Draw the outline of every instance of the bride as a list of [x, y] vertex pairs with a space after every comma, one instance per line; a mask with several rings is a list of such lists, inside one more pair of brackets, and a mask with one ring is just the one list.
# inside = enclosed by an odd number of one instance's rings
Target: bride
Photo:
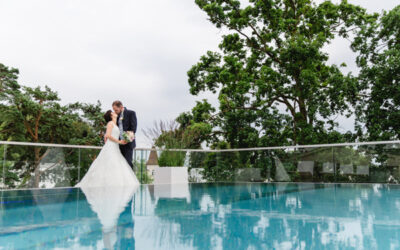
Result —
[[125, 144], [125, 141], [118, 139], [120, 133], [116, 122], [117, 120], [117, 114], [109, 110], [105, 113], [104, 117], [107, 123], [107, 128], [105, 138], [106, 142], [99, 154], [90, 167], [88, 171], [81, 181], [75, 187], [100, 187], [109, 186], [113, 187], [128, 186], [135, 186], [139, 185], [139, 182], [131, 168], [121, 153], [119, 148], [119, 144]]

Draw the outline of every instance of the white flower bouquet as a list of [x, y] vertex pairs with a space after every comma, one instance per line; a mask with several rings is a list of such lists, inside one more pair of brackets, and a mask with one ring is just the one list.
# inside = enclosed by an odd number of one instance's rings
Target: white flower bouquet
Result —
[[123, 139], [123, 140], [129, 143], [133, 141], [135, 139], [135, 135], [134, 135], [133, 131], [125, 131], [122, 133]]

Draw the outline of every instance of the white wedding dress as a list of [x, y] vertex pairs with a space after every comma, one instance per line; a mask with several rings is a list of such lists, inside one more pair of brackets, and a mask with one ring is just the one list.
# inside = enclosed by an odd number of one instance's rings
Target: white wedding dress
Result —
[[[114, 142], [108, 139], [99, 154], [90, 167], [88, 171], [81, 181], [75, 187], [115, 187], [132, 186], [136, 186], [140, 184], [134, 173], [121, 153], [119, 148], [119, 144]], [[119, 138], [119, 129], [115, 124], [112, 129], [111, 135], [115, 138]]]

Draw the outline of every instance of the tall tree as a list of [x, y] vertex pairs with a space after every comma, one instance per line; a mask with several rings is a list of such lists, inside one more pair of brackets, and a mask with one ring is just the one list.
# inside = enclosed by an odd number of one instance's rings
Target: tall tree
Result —
[[[196, 95], [203, 91], [218, 92], [219, 110], [216, 114], [209, 114], [213, 119], [209, 120], [224, 139], [228, 141], [232, 147], [243, 147], [272, 145], [318, 143], [335, 141], [344, 139], [333, 130], [337, 124], [333, 121], [336, 115], [351, 115], [350, 106], [355, 103], [357, 95], [357, 81], [350, 75], [344, 75], [337, 65], [328, 63], [329, 55], [322, 49], [338, 36], [347, 38], [350, 33], [369, 21], [369, 16], [363, 8], [349, 4], [345, 0], [338, 4], [327, 1], [317, 5], [310, 0], [250, 0], [247, 6], [243, 6], [239, 0], [196, 0], [196, 4], [207, 13], [210, 21], [217, 27], [226, 30], [228, 34], [223, 36], [219, 52], [208, 52], [188, 72], [191, 95]], [[287, 114], [278, 110], [282, 107], [286, 108]]]
[[[101, 115], [100, 102], [96, 105], [78, 103], [69, 105], [60, 105], [60, 100], [57, 93], [52, 90], [47, 86], [43, 88], [39, 87], [33, 88], [18, 84], [18, 70], [9, 68], [0, 63], [0, 79], [1, 83], [0, 104], [0, 139], [16, 141], [66, 144], [73, 143], [96, 145], [101, 145], [101, 137], [102, 123], [98, 120]], [[13, 168], [22, 170], [25, 181], [29, 180], [33, 174], [33, 186], [38, 187], [43, 172], [40, 166], [41, 161], [52, 151], [48, 148], [42, 147], [33, 147], [33, 151], [23, 147], [12, 147], [12, 151], [8, 158], [14, 161]], [[65, 155], [67, 156], [72, 153], [72, 151]]]
[[359, 80], [361, 84], [361, 94], [362, 98], [357, 107], [357, 125], [360, 136], [367, 140], [385, 140], [400, 139], [400, 34], [400, 5], [388, 12], [385, 12], [379, 17], [359, 31], [351, 47], [358, 53], [357, 60], [357, 64], [360, 68]]

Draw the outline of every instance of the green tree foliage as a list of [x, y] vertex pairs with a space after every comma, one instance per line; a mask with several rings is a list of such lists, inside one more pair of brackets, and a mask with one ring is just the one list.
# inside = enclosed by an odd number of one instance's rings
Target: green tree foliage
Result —
[[361, 97], [357, 110], [357, 118], [359, 134], [363, 139], [372, 140], [387, 140], [400, 139], [400, 32], [400, 5], [390, 11], [383, 13], [379, 18], [377, 15], [369, 25], [363, 26], [352, 44], [352, 48], [358, 53], [357, 64], [360, 68], [359, 80], [361, 85]]
[[[193, 124], [190, 123], [193, 117], [190, 113], [183, 113], [174, 122], [163, 122], [155, 123], [153, 128], [150, 128], [144, 131], [145, 136], [149, 138], [152, 142], [156, 146], [162, 150], [158, 159], [159, 166], [183, 166], [186, 158], [186, 152], [171, 151], [168, 149], [197, 149], [201, 147], [201, 143], [206, 140], [206, 136], [211, 132], [211, 127], [209, 124], [200, 122]], [[200, 164], [196, 160], [196, 164]], [[198, 114], [194, 111], [195, 115]]]
[[[211, 182], [230, 181], [234, 181], [235, 179], [236, 170], [241, 166], [239, 160], [239, 154], [236, 152], [215, 152], [211, 153], [208, 153], [205, 158], [204, 163], [204, 168], [202, 172], [203, 178]], [[215, 149], [229, 149], [229, 144], [225, 142], [219, 142]]]
[[[326, 1], [318, 5], [309, 0], [271, 0], [267, 1], [251, 0], [245, 7], [238, 0], [196, 0], [196, 4], [208, 15], [210, 21], [217, 27], [226, 30], [228, 34], [224, 35], [219, 47], [219, 52], [208, 52], [188, 72], [191, 95], [196, 95], [203, 91], [218, 92], [219, 109], [216, 113], [205, 101], [198, 104], [193, 110], [191, 125], [196, 123], [196, 117], [200, 117], [201, 122], [212, 124], [214, 130], [209, 140], [226, 140], [232, 148], [273, 145], [326, 143], [343, 139], [333, 132], [336, 125], [333, 117], [339, 114], [350, 115], [350, 106], [355, 102], [358, 88], [356, 80], [350, 75], [344, 75], [338, 66], [328, 63], [329, 55], [322, 50], [338, 36], [347, 38], [352, 30], [356, 30], [367, 22], [369, 17], [363, 8], [348, 4], [345, 0], [338, 4]], [[287, 112], [282, 114], [277, 107], [284, 107]]]
[[[2, 140], [41, 143], [101, 145], [102, 130], [104, 125], [101, 118], [102, 114], [100, 104], [95, 105], [78, 103], [67, 105], [60, 104], [58, 94], [46, 86], [44, 88], [38, 87], [34, 88], [21, 85], [18, 82], [18, 70], [9, 68], [0, 63], [0, 79], [1, 83], [0, 104], [0, 139]], [[30, 179], [34, 187], [38, 187], [43, 171], [39, 165], [54, 152], [51, 148], [43, 147], [9, 147], [7, 150], [7, 165], [12, 162], [12, 171], [18, 171], [23, 179], [19, 185], [25, 185]], [[63, 160], [74, 163], [69, 170], [70, 174], [68, 182], [74, 182], [77, 178], [78, 150], [65, 149], [63, 153]], [[86, 159], [81, 162], [85, 167], [85, 161], [93, 160], [97, 152], [93, 152], [87, 150], [81, 153], [81, 159]], [[10, 180], [15, 180], [15, 175], [10, 175]], [[15, 185], [6, 180], [10, 187]], [[56, 154], [53, 159], [56, 161], [59, 154]], [[10, 167], [6, 172], [11, 173]], [[47, 172], [52, 169], [46, 169]], [[31, 179], [33, 175], [33, 182]]]
[[[358, 99], [358, 81], [351, 74], [344, 75], [338, 65], [328, 63], [329, 56], [323, 49], [337, 37], [349, 38], [351, 34], [373, 21], [373, 16], [368, 15], [363, 8], [349, 4], [345, 0], [338, 4], [326, 1], [318, 5], [309, 0], [292, 1], [288, 0], [272, 0], [268, 1], [250, 0], [246, 5], [236, 0], [195, 0], [196, 4], [208, 15], [210, 21], [218, 28], [222, 28], [225, 34], [217, 52], [208, 51], [188, 72], [190, 92], [194, 96], [205, 91], [210, 91], [218, 94], [219, 106], [217, 110], [205, 100], [197, 103], [190, 113], [183, 113], [177, 120], [184, 128], [190, 128], [199, 124], [204, 128], [207, 124], [211, 128], [202, 130], [202, 139], [214, 148], [225, 143], [228, 148], [239, 148], [301, 144], [313, 144], [339, 142], [355, 139], [350, 133], [342, 134], [334, 130], [337, 125], [334, 120], [337, 115], [351, 116], [353, 106]], [[239, 168], [254, 167], [262, 169], [262, 174], [265, 178], [273, 156], [264, 152], [240, 152], [229, 165], [230, 171]], [[217, 174], [222, 168], [222, 160], [218, 162], [215, 155], [209, 154], [203, 157], [207, 180], [221, 179], [226, 180], [233, 177], [226, 178]]]

